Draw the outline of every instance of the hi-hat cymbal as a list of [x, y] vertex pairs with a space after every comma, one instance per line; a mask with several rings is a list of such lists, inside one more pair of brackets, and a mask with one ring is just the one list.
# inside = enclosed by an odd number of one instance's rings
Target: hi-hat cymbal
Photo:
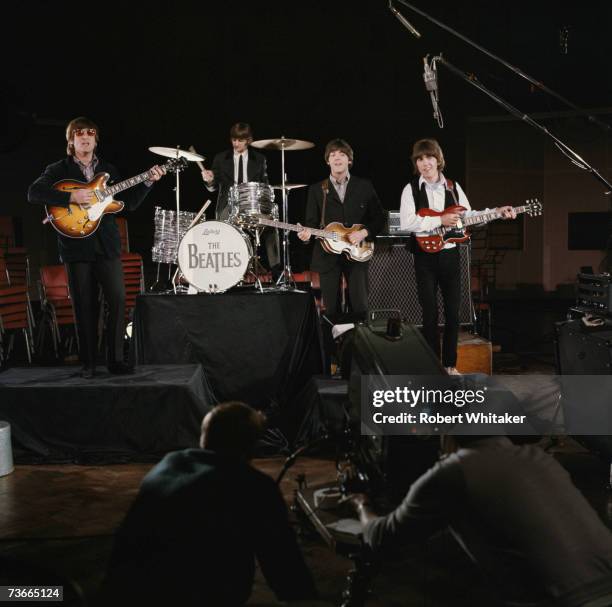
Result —
[[307, 141], [282, 137], [275, 139], [270, 139], [254, 141], [250, 145], [256, 148], [266, 149], [294, 151], [308, 149], [314, 147], [314, 143]]
[[[285, 183], [284, 189], [289, 190], [305, 187], [307, 186], [307, 184], [287, 183]], [[280, 185], [276, 185], [270, 186], [274, 189], [277, 189], [282, 190], [283, 188], [282, 184], [278, 184]]]
[[201, 161], [205, 160], [205, 157], [199, 154], [192, 152], [187, 151], [177, 148], [154, 146], [147, 149], [152, 152], [161, 156], [171, 158], [183, 158], [188, 161]]

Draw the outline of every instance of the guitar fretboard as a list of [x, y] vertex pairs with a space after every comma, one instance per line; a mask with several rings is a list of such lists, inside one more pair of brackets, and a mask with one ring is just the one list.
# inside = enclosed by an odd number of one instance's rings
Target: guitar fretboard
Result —
[[152, 174], [151, 169], [139, 175], [126, 179], [104, 189], [103, 194], [105, 196], [112, 196], [119, 192], [139, 184], [151, 178]]
[[[478, 212], [474, 215], [461, 219], [463, 226], [469, 226], [493, 221], [502, 217], [502, 214], [495, 210], [485, 212]], [[433, 233], [443, 235], [450, 231], [457, 229], [456, 227], [446, 226], [441, 226], [433, 230]], [[528, 205], [513, 207], [513, 208], [517, 215], [527, 212], [528, 208]]]
[[[257, 219], [260, 224], [273, 227], [299, 232], [306, 228], [294, 224], [262, 218]], [[336, 232], [313, 228], [307, 228], [310, 230], [311, 234], [317, 237], [334, 240], [338, 240], [340, 235]]]

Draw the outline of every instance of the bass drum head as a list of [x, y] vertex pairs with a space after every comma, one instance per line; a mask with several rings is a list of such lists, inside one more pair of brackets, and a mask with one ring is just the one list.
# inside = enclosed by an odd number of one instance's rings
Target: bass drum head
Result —
[[249, 238], [238, 228], [225, 222], [215, 221], [208, 221], [196, 225], [186, 232], [180, 243], [178, 251], [178, 264], [181, 272], [188, 282], [199, 290], [208, 293], [222, 293], [234, 286], [242, 279], [247, 270], [252, 253], [252, 248]]

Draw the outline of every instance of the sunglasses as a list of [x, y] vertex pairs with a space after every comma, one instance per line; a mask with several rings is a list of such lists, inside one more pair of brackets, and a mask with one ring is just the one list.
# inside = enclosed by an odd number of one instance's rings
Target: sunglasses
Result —
[[95, 136], [97, 131], [93, 128], [78, 128], [74, 130], [74, 134], [77, 136], [89, 135], [90, 136]]

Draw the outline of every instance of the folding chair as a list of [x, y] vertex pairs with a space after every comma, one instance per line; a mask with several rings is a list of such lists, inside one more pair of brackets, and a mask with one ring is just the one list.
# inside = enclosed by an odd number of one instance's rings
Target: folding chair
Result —
[[25, 340], [28, 359], [29, 364], [32, 362], [32, 354], [34, 350], [32, 331], [32, 321], [29, 295], [26, 285], [19, 285], [15, 286], [8, 286], [0, 288], [0, 330], [3, 345], [8, 332], [10, 335], [5, 357], [3, 352], [3, 358], [9, 357], [14, 345], [15, 330], [21, 330]]
[[[56, 358], [59, 354], [59, 346], [62, 342], [60, 326], [70, 325], [74, 327], [74, 334], [76, 338], [77, 352], [79, 348], [79, 338], [73, 304], [70, 296], [67, 273], [64, 265], [51, 265], [40, 267], [40, 297], [43, 314], [43, 319], [49, 322]], [[42, 322], [39, 328], [38, 339], [39, 349], [42, 345], [46, 322]], [[68, 350], [72, 349], [72, 335], [67, 342]]]
[[128, 253], [130, 250], [129, 238], [128, 223], [126, 217], [116, 216], [115, 219], [119, 230], [121, 242], [121, 253]]

